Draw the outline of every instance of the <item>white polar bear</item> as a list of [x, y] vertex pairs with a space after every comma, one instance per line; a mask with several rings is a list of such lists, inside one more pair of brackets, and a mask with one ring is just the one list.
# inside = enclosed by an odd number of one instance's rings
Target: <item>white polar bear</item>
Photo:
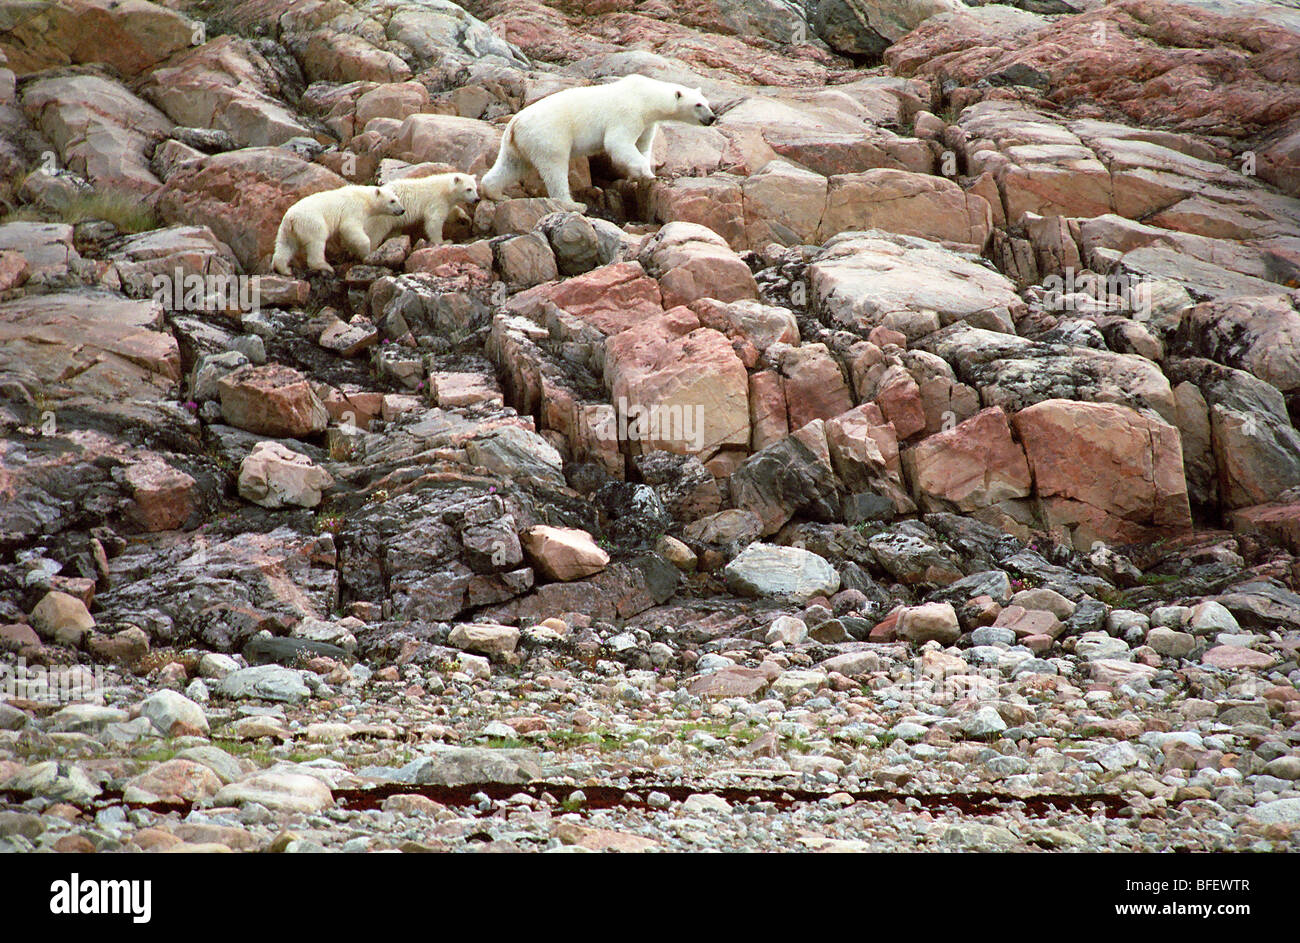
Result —
[[643, 182], [654, 178], [652, 154], [658, 123], [673, 120], [699, 125], [711, 125], [716, 117], [702, 91], [633, 74], [609, 84], [561, 90], [524, 108], [507, 125], [496, 162], [481, 180], [481, 193], [492, 200], [504, 199], [503, 191], [520, 180], [530, 165], [539, 173], [549, 196], [582, 213], [586, 205], [572, 201], [568, 181], [569, 159], [605, 152], [626, 177]]
[[290, 265], [298, 249], [302, 249], [310, 269], [330, 273], [334, 271], [325, 259], [325, 247], [330, 238], [337, 235], [347, 250], [360, 259], [369, 255], [373, 247], [366, 228], [369, 221], [377, 217], [390, 218], [403, 216], [404, 209], [397, 195], [389, 187], [354, 185], [347, 185], [306, 196], [295, 203], [286, 211], [278, 230], [272, 268], [281, 275], [291, 276]]
[[457, 206], [472, 204], [478, 200], [478, 189], [473, 176], [462, 173], [445, 173], [416, 178], [407, 178], [388, 182], [385, 187], [396, 195], [406, 212], [403, 217], [372, 216], [366, 224], [366, 232], [372, 247], [378, 247], [393, 231], [419, 223], [423, 225], [426, 238], [435, 246], [443, 242], [443, 226], [449, 214]]

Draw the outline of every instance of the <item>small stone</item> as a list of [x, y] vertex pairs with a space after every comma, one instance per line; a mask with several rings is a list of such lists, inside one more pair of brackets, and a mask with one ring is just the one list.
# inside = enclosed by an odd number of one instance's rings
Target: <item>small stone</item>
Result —
[[1193, 635], [1158, 625], [1147, 633], [1146, 644], [1161, 655], [1168, 657], [1185, 658], [1193, 652], [1196, 646], [1196, 640]]
[[32, 627], [41, 638], [62, 645], [79, 648], [84, 637], [95, 625], [95, 621], [83, 601], [67, 593], [52, 591], [45, 594], [33, 609], [30, 618]]
[[1191, 634], [1213, 636], [1223, 632], [1235, 634], [1241, 631], [1239, 623], [1229, 610], [1221, 604], [1212, 600], [1205, 600], [1193, 608], [1188, 619], [1187, 626]]
[[515, 651], [520, 637], [520, 630], [516, 627], [485, 623], [460, 624], [452, 630], [448, 637], [448, 643], [463, 650], [475, 652], [486, 655], [497, 655]]
[[164, 689], [153, 694], [140, 703], [140, 713], [149, 719], [156, 729], [165, 736], [208, 735], [209, 723], [203, 708], [185, 696], [175, 691]]
[[968, 737], [977, 738], [986, 738], [1005, 731], [1008, 726], [996, 709], [990, 706], [985, 706], [962, 718], [961, 725], [962, 732]]
[[936, 602], [905, 608], [899, 616], [897, 626], [897, 636], [918, 645], [933, 640], [945, 645], [955, 643], [962, 633], [956, 612], [950, 603]]
[[764, 637], [764, 641], [770, 645], [779, 642], [789, 645], [796, 645], [808, 638], [808, 627], [802, 619], [789, 616], [780, 616], [771, 623]]

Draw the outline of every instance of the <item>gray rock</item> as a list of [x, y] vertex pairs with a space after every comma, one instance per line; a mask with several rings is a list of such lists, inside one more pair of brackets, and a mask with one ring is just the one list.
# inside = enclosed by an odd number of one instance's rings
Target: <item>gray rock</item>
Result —
[[974, 738], [985, 738], [993, 736], [1007, 730], [1007, 725], [995, 708], [987, 705], [961, 718], [961, 730], [966, 736]]
[[1006, 645], [1015, 644], [1015, 634], [1011, 629], [992, 626], [981, 626], [973, 631], [971, 635], [972, 643], [977, 646]]
[[840, 588], [840, 578], [834, 568], [821, 556], [800, 548], [757, 543], [751, 545], [724, 568], [728, 588], [737, 594], [752, 597], [775, 596], [802, 601], [817, 595], [831, 596]]
[[1146, 643], [1159, 654], [1169, 657], [1184, 658], [1190, 655], [1196, 648], [1196, 639], [1190, 634], [1161, 626], [1157, 626], [1149, 631], [1146, 638]]
[[1009, 601], [1012, 593], [1010, 579], [1007, 573], [1001, 570], [989, 570], [975, 573], [960, 579], [931, 594], [930, 601], [945, 601], [960, 604], [976, 596], [987, 595], [1000, 605], [1006, 605]]
[[1262, 804], [1251, 810], [1249, 814], [1258, 821], [1265, 824], [1300, 824], [1300, 798], [1284, 798]]
[[319, 779], [309, 774], [278, 770], [260, 771], [222, 787], [212, 800], [217, 806], [239, 806], [255, 804], [274, 812], [313, 813], [332, 806], [334, 802], [331, 790]]
[[1100, 659], [1131, 659], [1131, 652], [1128, 644], [1120, 638], [1114, 638], [1104, 633], [1093, 632], [1085, 634], [1078, 639], [1076, 646], [1076, 654], [1079, 658], [1089, 661]]
[[470, 747], [440, 749], [431, 755], [414, 760], [398, 770], [393, 777], [400, 782], [454, 786], [481, 783], [525, 783], [541, 777], [541, 770], [535, 754], [528, 750], [506, 749], [499, 750]]
[[30, 722], [30, 718], [25, 712], [6, 703], [0, 701], [0, 730], [20, 730]]
[[252, 698], [296, 704], [308, 699], [310, 692], [303, 680], [301, 672], [277, 665], [261, 665], [235, 671], [218, 682], [216, 686], [217, 692], [231, 699], [245, 699]]
[[187, 734], [196, 731], [206, 734], [209, 730], [209, 722], [202, 707], [182, 694], [172, 690], [165, 689], [154, 693], [140, 703], [140, 713], [149, 719], [155, 728], [165, 736], [172, 736], [174, 727], [179, 724]]
[[1063, 635], [1067, 636], [1078, 635], [1101, 630], [1105, 623], [1109, 608], [1099, 600], [1088, 597], [1079, 601], [1073, 614], [1066, 620]]
[[1275, 758], [1266, 764], [1265, 771], [1268, 775], [1276, 777], [1280, 779], [1293, 781], [1300, 780], [1300, 756], [1289, 755]]
[[224, 785], [235, 781], [244, 775], [244, 770], [237, 759], [218, 747], [209, 745], [188, 748], [177, 753], [177, 758], [186, 759], [202, 764], [213, 771]]
[[94, 704], [74, 704], [63, 708], [50, 717], [50, 725], [53, 730], [76, 732], [92, 732], [103, 729], [109, 724], [125, 722], [128, 718], [128, 714], [122, 710]]

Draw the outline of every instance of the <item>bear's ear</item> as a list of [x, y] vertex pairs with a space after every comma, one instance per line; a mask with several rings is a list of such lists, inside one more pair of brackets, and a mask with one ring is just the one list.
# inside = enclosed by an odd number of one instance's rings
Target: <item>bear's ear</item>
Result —
[[382, 197], [383, 193], [380, 186], [377, 186], [374, 188], [376, 197]]

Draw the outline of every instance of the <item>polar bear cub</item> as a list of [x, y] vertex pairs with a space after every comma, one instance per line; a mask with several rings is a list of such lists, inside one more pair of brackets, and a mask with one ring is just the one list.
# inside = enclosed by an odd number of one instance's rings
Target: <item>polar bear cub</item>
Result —
[[464, 173], [443, 173], [423, 177], [399, 179], [385, 184], [385, 188], [393, 192], [407, 211], [403, 217], [372, 216], [366, 224], [366, 232], [373, 247], [377, 247], [395, 230], [419, 223], [423, 225], [426, 238], [434, 245], [443, 243], [443, 226], [449, 214], [457, 206], [473, 204], [479, 199], [477, 184], [472, 176]]
[[495, 165], [481, 179], [481, 194], [495, 200], [503, 199], [503, 191], [519, 181], [530, 166], [539, 173], [550, 197], [564, 202], [569, 209], [585, 212], [585, 205], [572, 201], [568, 181], [569, 159], [606, 152], [619, 170], [632, 180], [643, 181], [654, 179], [652, 152], [659, 122], [678, 121], [699, 125], [711, 125], [716, 117], [702, 91], [634, 74], [609, 84], [561, 90], [524, 108], [507, 124]]
[[305, 196], [288, 208], [278, 229], [272, 267], [276, 272], [287, 276], [291, 275], [290, 265], [298, 249], [302, 249], [309, 269], [330, 273], [334, 271], [325, 259], [325, 247], [330, 238], [337, 235], [347, 250], [358, 258], [364, 258], [371, 253], [373, 245], [365, 227], [372, 218], [390, 219], [404, 215], [404, 207], [394, 191], [384, 186], [347, 185]]

